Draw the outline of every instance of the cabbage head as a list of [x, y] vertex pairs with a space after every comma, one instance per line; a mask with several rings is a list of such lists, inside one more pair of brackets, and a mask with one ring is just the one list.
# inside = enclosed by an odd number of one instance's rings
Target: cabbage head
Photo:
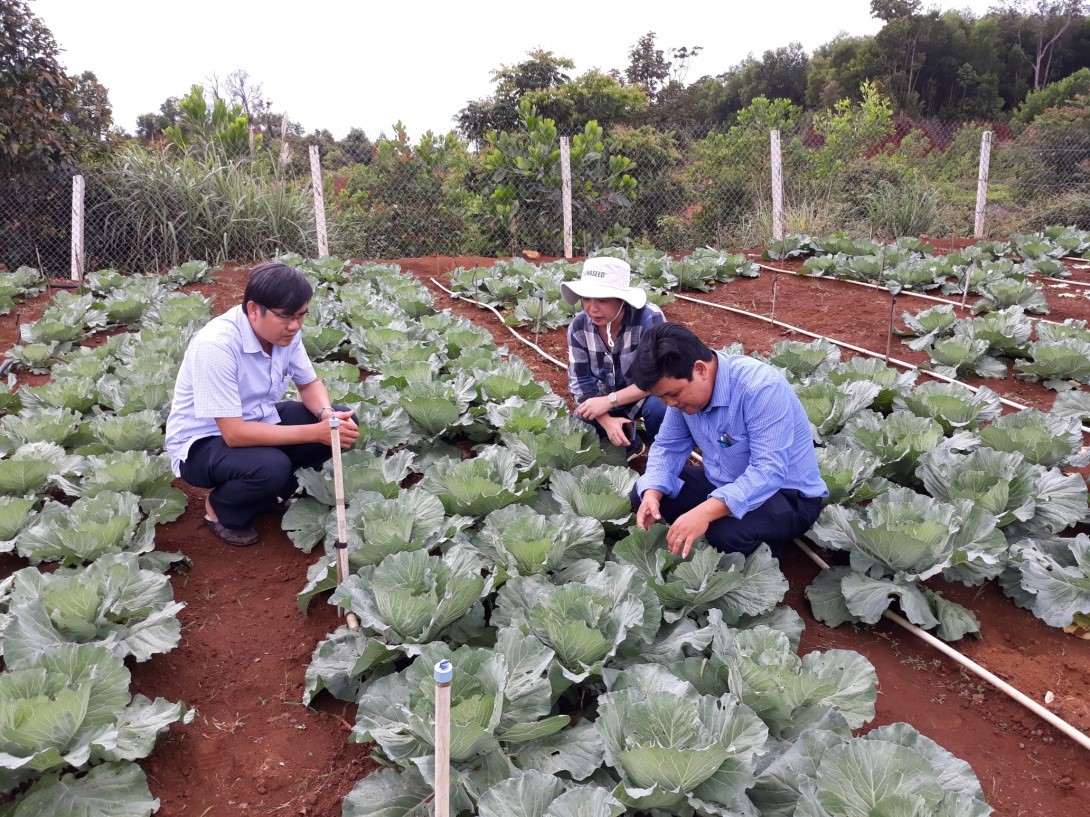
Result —
[[656, 665], [639, 665], [622, 672], [609, 691], [599, 697], [599, 716], [596, 726], [605, 744], [605, 762], [622, 780], [615, 793], [629, 809], [658, 810], [679, 815], [695, 808], [701, 813], [737, 813], [742, 802], [748, 804], [746, 791], [754, 782], [757, 757], [765, 751], [769, 732], [758, 716], [729, 692], [719, 697], [699, 694], [692, 685], [670, 674], [666, 668]]

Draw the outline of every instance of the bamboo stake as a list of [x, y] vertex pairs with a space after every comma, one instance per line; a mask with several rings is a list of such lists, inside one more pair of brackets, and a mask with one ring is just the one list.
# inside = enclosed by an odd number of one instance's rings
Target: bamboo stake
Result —
[[[334, 477], [335, 507], [337, 526], [337, 535], [334, 545], [338, 586], [344, 581], [350, 571], [347, 547], [347, 532], [339, 426], [341, 420], [334, 414], [329, 420]], [[355, 630], [359, 628], [358, 618], [353, 612], [338, 608], [338, 614], [343, 615], [350, 629]]]
[[436, 663], [434, 670], [435, 688], [435, 715], [434, 734], [435, 756], [434, 783], [434, 817], [449, 817], [450, 781], [450, 721], [451, 687], [453, 676], [453, 667], [451, 661], [444, 659]]

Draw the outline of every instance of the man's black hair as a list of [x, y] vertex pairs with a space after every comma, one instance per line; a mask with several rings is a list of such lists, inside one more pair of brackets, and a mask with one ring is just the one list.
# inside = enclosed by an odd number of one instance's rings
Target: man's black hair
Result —
[[244, 311], [251, 300], [266, 309], [278, 309], [290, 314], [295, 314], [311, 300], [313, 289], [306, 277], [296, 268], [279, 262], [265, 262], [253, 268], [249, 276], [242, 300], [242, 306]]
[[715, 357], [714, 352], [686, 327], [676, 323], [659, 324], [644, 332], [636, 352], [629, 375], [638, 388], [647, 391], [664, 377], [691, 380], [694, 366], [697, 360], [708, 362]]

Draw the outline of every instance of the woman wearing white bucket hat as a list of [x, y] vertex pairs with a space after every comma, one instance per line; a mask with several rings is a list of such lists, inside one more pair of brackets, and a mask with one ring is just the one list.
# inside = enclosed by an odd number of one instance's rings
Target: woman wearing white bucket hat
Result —
[[644, 443], [636, 434], [635, 421], [642, 417], [649, 442], [653, 440], [665, 414], [666, 405], [633, 384], [628, 372], [644, 331], [666, 320], [656, 304], [648, 302], [646, 290], [631, 284], [631, 268], [622, 260], [610, 256], [585, 260], [579, 280], [561, 283], [561, 293], [566, 302], [573, 305], [582, 300], [583, 311], [574, 318], [568, 329], [569, 358], [568, 371], [569, 387], [576, 405], [573, 415], [592, 424], [615, 445], [624, 446], [629, 461], [643, 453]]

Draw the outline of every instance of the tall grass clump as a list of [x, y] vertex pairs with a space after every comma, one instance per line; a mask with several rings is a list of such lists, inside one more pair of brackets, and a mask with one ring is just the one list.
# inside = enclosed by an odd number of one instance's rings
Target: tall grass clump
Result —
[[308, 186], [279, 176], [250, 159], [226, 159], [212, 152], [164, 151], [133, 145], [117, 154], [93, 176], [94, 190], [87, 220], [97, 226], [92, 254], [97, 261], [123, 269], [136, 270], [174, 266], [188, 259], [202, 259], [214, 264], [229, 260], [254, 260], [289, 251], [308, 256], [316, 255], [316, 233]]

